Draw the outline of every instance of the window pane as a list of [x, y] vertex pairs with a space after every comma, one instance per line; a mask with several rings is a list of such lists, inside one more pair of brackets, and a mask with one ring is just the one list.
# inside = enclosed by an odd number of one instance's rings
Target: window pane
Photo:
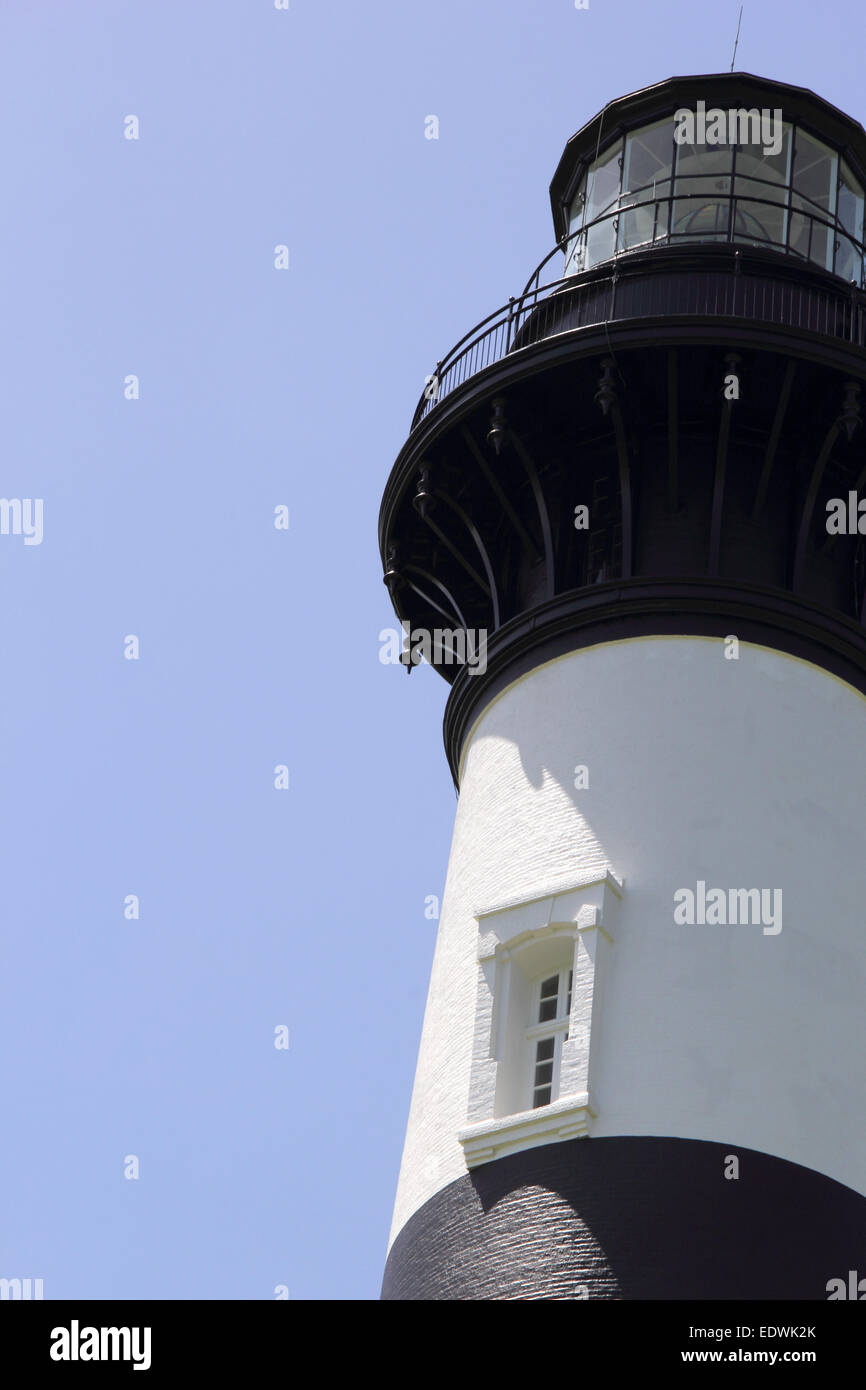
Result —
[[630, 133], [626, 138], [623, 175], [623, 195], [620, 205], [639, 204], [621, 213], [618, 227], [617, 250], [626, 250], [649, 244], [668, 235], [669, 205], [665, 200], [670, 196], [673, 153], [673, 125], [669, 119]]
[[[764, 147], [771, 148], [773, 139], [765, 141], [761, 138], [756, 142], [749, 138], [741, 141], [736, 153], [736, 171], [738, 177], [743, 176], [780, 186], [778, 196], [785, 197], [783, 186], [788, 182], [788, 166], [791, 138], [791, 126], [785, 122], [782, 129], [782, 141], [778, 153], [764, 155]], [[749, 137], [754, 133], [754, 125], [750, 123], [748, 129]], [[760, 196], [773, 196], [769, 191]]]
[[580, 229], [583, 225], [585, 214], [585, 175], [582, 175], [569, 212], [568, 239], [566, 249], [566, 261], [564, 274], [577, 273], [585, 268], [586, 250], [586, 237], [580, 234]]
[[864, 201], [863, 190], [847, 165], [843, 162], [841, 168], [841, 178], [839, 192], [838, 218], [842, 226], [852, 235], [855, 240], [862, 241], [863, 237], [864, 211]]
[[833, 246], [834, 238], [824, 221], [825, 215], [812, 205], [807, 203], [794, 193], [792, 199], [795, 208], [808, 208], [808, 212], [792, 212], [789, 248], [797, 254], [807, 258], [828, 269], [832, 268]]
[[673, 144], [673, 124], [669, 119], [654, 125], [632, 132], [627, 136], [624, 168], [623, 191], [633, 193], [638, 190], [646, 191], [651, 195], [658, 190], [659, 184], [668, 182], [672, 171]]
[[538, 1017], [538, 1022], [545, 1022], [555, 1018], [557, 1014], [558, 982], [558, 975], [553, 975], [542, 982], [540, 992], [540, 1001]]
[[769, 138], [765, 142], [762, 134], [756, 142], [750, 138], [756, 131], [756, 123], [750, 122], [740, 133], [747, 137], [736, 149], [734, 190], [737, 200], [734, 212], [733, 239], [759, 244], [786, 245], [788, 225], [787, 205], [792, 131], [790, 124], [783, 124], [779, 152], [764, 155], [764, 147], [772, 148], [772, 130], [767, 132]]
[[569, 212], [569, 232], [574, 231], [582, 225], [584, 220], [586, 176], [584, 172], [581, 177], [576, 191], [572, 200]]
[[735, 240], [753, 242], [757, 244], [769, 244], [784, 245], [786, 228], [787, 213], [785, 207], [768, 207], [765, 203], [739, 198], [735, 202], [733, 236]]
[[[679, 199], [674, 204], [672, 228], [672, 234], [680, 238], [691, 238], [704, 241], [727, 240], [730, 211], [730, 207], [728, 199], [721, 200], [710, 197], [698, 197], [692, 196], [689, 200]], [[692, 194], [703, 190], [691, 188]]]
[[733, 145], [728, 144], [714, 145], [698, 144], [677, 145], [676, 171], [678, 186], [681, 179], [687, 181], [693, 178], [715, 179], [724, 177], [732, 172], [733, 156]]
[[587, 231], [587, 247], [586, 266], [590, 267], [612, 257], [615, 251], [616, 230], [615, 228], [616, 214], [611, 214]]
[[617, 202], [620, 189], [620, 160], [622, 153], [622, 142], [620, 141], [590, 166], [587, 183], [586, 221], [590, 221]]
[[[734, 182], [734, 192], [739, 195], [748, 195], [757, 200], [766, 201], [774, 206], [778, 204], [784, 206], [787, 202], [787, 190], [784, 186], [767, 183], [760, 179], [743, 176], [738, 172]], [[738, 156], [738, 171], [739, 169], [739, 154]]]
[[564, 273], [566, 275], [579, 273], [587, 267], [587, 232], [581, 231], [568, 242], [566, 253], [566, 262]]
[[[656, 201], [641, 202], [641, 206], [621, 212], [619, 218], [617, 250], [627, 250], [667, 237], [670, 204], [663, 200], [669, 196], [671, 185], [669, 180], [661, 180], [655, 185]], [[628, 196], [641, 200], [649, 195], [649, 189], [644, 192]]]
[[622, 140], [590, 166], [587, 177], [586, 190], [585, 221], [589, 223], [607, 211], [611, 214], [587, 232], [585, 269], [613, 256], [615, 252], [616, 233], [615, 222], [621, 182], [621, 172]]
[[673, 208], [671, 232], [677, 237], [708, 241], [727, 240], [730, 213], [729, 202], [733, 156], [733, 145], [709, 146], [705, 144], [684, 145], [677, 146], [675, 192], [678, 196]]
[[[864, 202], [863, 189], [848, 166], [842, 162], [838, 207], [838, 220], [855, 241], [862, 244], [864, 225]], [[853, 280], [860, 285], [862, 278], [862, 254], [848, 237], [841, 236], [837, 238], [835, 272], [848, 280]]]
[[827, 213], [835, 213], [836, 175], [837, 157], [834, 152], [799, 128], [796, 133], [793, 169], [793, 185], [797, 191]]
[[[555, 1039], [551, 1037], [539, 1040], [536, 1045], [536, 1057], [533, 1082], [533, 1108], [550, 1103], [552, 1095], [553, 1074], [555, 1050]], [[558, 976], [553, 978], [558, 983]]]
[[[788, 190], [787, 185], [772, 181], [778, 171], [775, 167], [782, 157], [763, 159], [760, 147], [753, 149], [743, 147], [737, 151], [734, 190], [737, 199], [734, 212], [734, 239], [761, 244], [786, 245], [788, 220], [787, 206]], [[786, 132], [786, 143], [790, 137], [790, 128]]]
[[846, 236], [841, 235], [837, 236], [835, 273], [850, 281], [854, 281], [860, 286], [862, 278], [862, 255], [857, 246]]

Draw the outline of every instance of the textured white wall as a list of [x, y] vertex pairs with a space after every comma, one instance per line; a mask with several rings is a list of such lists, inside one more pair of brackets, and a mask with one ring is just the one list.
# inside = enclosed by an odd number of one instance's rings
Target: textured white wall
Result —
[[[866, 1137], [863, 1124], [866, 1045], [866, 699], [817, 667], [773, 651], [740, 643], [740, 660], [725, 660], [722, 640], [678, 637], [642, 639], [606, 644], [559, 658], [516, 682], [485, 710], [467, 741], [456, 822], [390, 1239], [428, 1198], [467, 1171], [456, 1133], [466, 1124], [478, 978], [478, 913], [498, 903], [545, 894], [609, 867], [625, 882], [595, 1055], [593, 1135], [659, 1135], [711, 1140], [749, 1147], [808, 1166], [866, 1193]], [[676, 926], [673, 893], [700, 880], [709, 887], [782, 889], [784, 929], [773, 937], [757, 926]], [[589, 788], [574, 790], [574, 767], [588, 765]]]

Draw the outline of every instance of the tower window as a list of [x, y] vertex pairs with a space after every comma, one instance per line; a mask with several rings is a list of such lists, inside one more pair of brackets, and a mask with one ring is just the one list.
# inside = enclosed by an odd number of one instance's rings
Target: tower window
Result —
[[543, 978], [536, 985], [533, 1020], [527, 1032], [532, 1058], [531, 1109], [550, 1104], [558, 1095], [562, 1043], [567, 1039], [571, 1006], [573, 972], [570, 968]]
[[540, 1001], [537, 1022], [546, 1022], [556, 1018], [558, 1012], [559, 974], [549, 977], [541, 983], [540, 992]]
[[585, 1136], [596, 1113], [592, 1103], [592, 1061], [597, 1056], [591, 1035], [600, 1017], [601, 989], [596, 997], [596, 980], [602, 980], [622, 885], [608, 869], [603, 877], [545, 896], [493, 907], [475, 915], [479, 928], [477, 991], [466, 1127], [457, 1134], [469, 1167], [539, 1144]]
[[533, 1094], [533, 1108], [550, 1103], [552, 1094], [553, 1076], [553, 1070], [555, 1062], [555, 1038], [547, 1038], [539, 1041], [536, 1045], [536, 1055]]

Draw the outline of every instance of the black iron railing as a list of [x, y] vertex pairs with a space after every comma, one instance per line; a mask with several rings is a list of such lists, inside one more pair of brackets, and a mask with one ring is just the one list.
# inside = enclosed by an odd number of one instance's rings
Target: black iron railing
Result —
[[[668, 246], [728, 242], [757, 246], [792, 258], [805, 267], [816, 262], [811, 250], [824, 238], [835, 259], [844, 236], [860, 268], [866, 259], [866, 248], [826, 217], [768, 199], [714, 192], [686, 193], [679, 191], [647, 202], [630, 202], [608, 211], [571, 234], [543, 258], [521, 294], [480, 322], [452, 348], [428, 379], [412, 420], [413, 430], [437, 403], [468, 379], [506, 356], [557, 334], [627, 318], [682, 315], [744, 317], [829, 336], [866, 348], [866, 297], [860, 289], [860, 280], [825, 286], [762, 274], [738, 275], [733, 261], [730, 268], [676, 270], [672, 265], [664, 276], [619, 275], [619, 268], [631, 253]], [[575, 247], [587, 244], [588, 234], [610, 222], [614, 251], [607, 257], [612, 273], [585, 281], [577, 268], [542, 285], [542, 275], [553, 258], [564, 255], [567, 266], [575, 263]], [[744, 234], [738, 220], [738, 204], [762, 205], [787, 215], [786, 243]], [[653, 208], [652, 236], [622, 245], [622, 220], [628, 213]], [[727, 224], [709, 231], [694, 231], [695, 216], [710, 207], [720, 222], [727, 208]], [[793, 218], [801, 218], [806, 231], [793, 246], [790, 231]], [[681, 209], [687, 202], [701, 203], [692, 217]]]

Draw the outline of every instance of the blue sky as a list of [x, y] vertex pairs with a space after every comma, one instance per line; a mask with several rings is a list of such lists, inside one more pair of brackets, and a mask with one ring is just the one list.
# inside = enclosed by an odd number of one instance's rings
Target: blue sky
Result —
[[[447, 686], [426, 667], [411, 676], [379, 662], [379, 630], [394, 623], [376, 550], [378, 501], [427, 374], [463, 332], [519, 291], [554, 240], [546, 189], [566, 139], [612, 98], [674, 74], [728, 70], [739, 4], [574, 0], [292, 0], [284, 13], [269, 0], [5, 0], [0, 11], [3, 497], [44, 498], [43, 543], [0, 535], [2, 942], [0, 946], [0, 1044], [3, 1048], [0, 1277], [42, 1277], [45, 1298], [271, 1298], [280, 1284], [296, 1299], [377, 1298], [437, 925], [424, 917], [425, 895], [442, 893], [455, 801], [440, 736]], [[746, 0], [736, 67], [810, 88], [863, 121], [863, 5]], [[289, 791], [274, 789], [274, 766], [290, 767]], [[290, 507], [289, 531], [273, 528], [276, 505]], [[274, 269], [275, 245], [289, 246], [289, 270]], [[124, 659], [126, 635], [139, 636], [140, 660]], [[124, 918], [126, 895], [140, 896], [140, 919]], [[140, 399], [123, 397], [128, 374], [140, 377]], [[123, 138], [127, 115], [139, 117], [139, 140]], [[290, 1028], [289, 1051], [273, 1047], [279, 1024]], [[139, 1157], [138, 1180], [123, 1177], [128, 1154]], [[429, 114], [439, 117], [439, 140], [423, 136]]]

